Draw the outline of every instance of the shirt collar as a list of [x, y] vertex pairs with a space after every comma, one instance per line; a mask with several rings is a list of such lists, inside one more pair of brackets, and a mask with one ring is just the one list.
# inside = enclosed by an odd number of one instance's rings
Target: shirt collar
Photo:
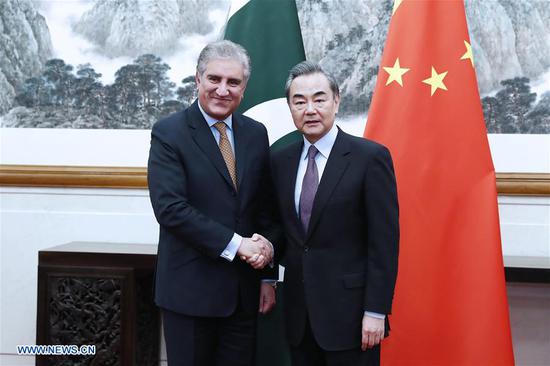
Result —
[[[332, 128], [321, 138], [313, 144], [318, 150], [321, 155], [328, 159], [329, 155], [337, 137], [338, 131], [336, 124], [333, 124]], [[306, 158], [309, 147], [311, 144], [303, 135], [304, 145], [302, 155], [302, 159]]]
[[[220, 120], [214, 118], [207, 114], [203, 109], [199, 101], [198, 104], [201, 113], [205, 119], [209, 127], [211, 127], [216, 123], [220, 121]], [[232, 130], [232, 114], [222, 121], [226, 123], [226, 124], [229, 129]]]

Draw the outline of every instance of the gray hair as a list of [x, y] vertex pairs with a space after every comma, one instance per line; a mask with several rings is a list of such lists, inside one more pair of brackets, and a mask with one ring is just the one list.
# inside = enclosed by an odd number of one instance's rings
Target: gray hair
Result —
[[204, 47], [199, 56], [197, 63], [197, 71], [201, 76], [206, 69], [207, 63], [215, 59], [230, 59], [242, 63], [245, 82], [250, 78], [250, 58], [246, 50], [240, 45], [227, 40], [222, 40], [220, 41], [213, 42]]
[[286, 81], [285, 88], [285, 94], [288, 103], [290, 96], [290, 87], [294, 79], [300, 76], [308, 75], [312, 74], [319, 73], [325, 76], [329, 82], [329, 85], [334, 97], [339, 96], [339, 87], [337, 82], [333, 75], [327, 72], [317, 63], [309, 61], [303, 61], [294, 66], [290, 71], [289, 75]]

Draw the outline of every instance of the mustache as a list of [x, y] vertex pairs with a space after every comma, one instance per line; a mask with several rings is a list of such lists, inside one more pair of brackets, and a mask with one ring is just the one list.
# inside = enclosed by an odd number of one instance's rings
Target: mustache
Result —
[[226, 97], [212, 96], [211, 98], [219, 100], [230, 101], [234, 100], [233, 99], [232, 97]]

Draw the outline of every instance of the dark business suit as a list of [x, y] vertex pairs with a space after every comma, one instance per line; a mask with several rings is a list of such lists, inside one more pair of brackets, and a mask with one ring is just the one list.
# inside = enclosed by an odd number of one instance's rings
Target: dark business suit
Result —
[[263, 125], [245, 116], [234, 114], [232, 118], [237, 180], [237, 191], [234, 187], [219, 148], [211, 131], [195, 101], [190, 107], [159, 121], [153, 126], [148, 169], [148, 181], [151, 200], [155, 215], [160, 225], [160, 233], [156, 274], [155, 299], [158, 306], [173, 313], [194, 317], [228, 317], [238, 309], [255, 316], [258, 312], [260, 280], [263, 273], [255, 270], [236, 256], [232, 263], [220, 257], [235, 232], [246, 238], [257, 232], [270, 239], [269, 199], [270, 195], [269, 150], [267, 131]]
[[284, 310], [286, 327], [289, 341], [292, 346], [299, 346], [309, 323], [314, 337], [320, 347], [327, 351], [342, 351], [360, 347], [362, 321], [364, 310], [384, 314], [390, 314], [397, 271], [398, 243], [399, 239], [398, 206], [395, 178], [390, 154], [386, 148], [374, 142], [339, 131], [318, 186], [307, 234], [303, 229], [295, 208], [295, 190], [297, 169], [303, 146], [303, 140], [272, 153], [272, 170], [286, 241], [282, 262], [285, 267], [284, 282]]

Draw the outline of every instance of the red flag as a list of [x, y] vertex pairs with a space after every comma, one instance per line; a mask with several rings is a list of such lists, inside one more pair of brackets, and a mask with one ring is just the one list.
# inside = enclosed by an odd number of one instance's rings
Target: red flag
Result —
[[500, 238], [495, 173], [491, 158], [477, 85], [463, 1], [402, 1], [396, 0], [364, 136], [386, 145], [392, 153], [396, 172], [400, 207], [401, 238], [398, 277], [391, 320], [392, 332], [382, 347], [382, 365], [514, 365]]

